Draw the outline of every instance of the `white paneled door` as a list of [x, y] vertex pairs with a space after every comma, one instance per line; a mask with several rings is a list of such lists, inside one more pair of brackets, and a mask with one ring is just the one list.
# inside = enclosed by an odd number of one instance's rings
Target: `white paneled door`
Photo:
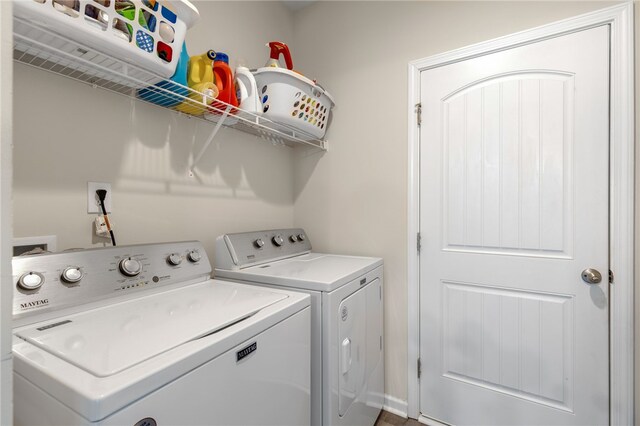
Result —
[[[420, 383], [420, 408], [423, 415], [452, 425], [606, 425], [609, 419], [608, 301], [609, 27], [602, 26], [426, 70], [421, 73], [422, 123], [420, 133], [420, 227], [422, 239], [420, 258], [420, 345], [422, 372]], [[587, 283], [581, 275], [588, 268], [601, 272], [601, 283]]]

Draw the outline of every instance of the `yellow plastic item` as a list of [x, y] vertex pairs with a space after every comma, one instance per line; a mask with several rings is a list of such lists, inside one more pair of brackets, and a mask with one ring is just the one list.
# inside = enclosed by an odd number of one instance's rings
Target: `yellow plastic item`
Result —
[[187, 78], [188, 86], [195, 92], [190, 92], [189, 99], [176, 106], [177, 110], [194, 115], [199, 115], [204, 114], [207, 110], [204, 105], [211, 105], [218, 96], [219, 92], [215, 84], [213, 70], [213, 62], [216, 55], [212, 49], [200, 55], [190, 57], [188, 67]]

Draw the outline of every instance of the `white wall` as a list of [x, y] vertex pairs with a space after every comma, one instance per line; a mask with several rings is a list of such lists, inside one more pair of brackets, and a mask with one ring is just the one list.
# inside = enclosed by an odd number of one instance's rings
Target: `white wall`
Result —
[[10, 2], [0, 2], [0, 73], [1, 77], [0, 82], [0, 327], [0, 424], [5, 425], [12, 424], [12, 378], [11, 329], [12, 284], [11, 263], [12, 249], [11, 245], [12, 235], [12, 210], [11, 206], [12, 178], [12, 74], [11, 66], [12, 60], [12, 23], [11, 14], [12, 8]]
[[319, 161], [312, 157], [299, 156], [295, 162], [295, 225], [305, 227], [317, 250], [380, 256], [385, 260], [386, 393], [401, 400], [407, 399], [407, 242], [407, 65], [410, 61], [501, 36], [610, 5], [604, 2], [411, 2], [391, 1], [387, 2], [319, 2], [295, 14], [293, 52], [296, 68], [324, 85], [336, 97], [337, 105], [329, 135], [329, 152]]
[[[127, 244], [192, 239], [201, 239], [212, 257], [215, 237], [225, 232], [292, 226], [293, 222], [292, 149], [272, 146], [269, 142], [229, 129], [222, 130], [199, 164], [195, 178], [188, 177], [188, 158], [197, 153], [214, 126], [149, 105], [18, 64], [15, 68], [15, 140], [14, 223], [16, 236], [58, 235], [58, 249], [108, 244], [108, 240], [92, 237], [92, 221], [95, 216], [86, 214], [87, 181], [111, 182], [114, 210], [112, 216], [117, 244]], [[233, 66], [241, 59], [250, 66], [262, 65], [269, 57], [266, 42], [272, 39], [292, 39], [291, 13], [280, 3], [264, 2], [195, 2], [203, 18], [188, 34], [188, 50], [193, 55], [211, 49], [228, 52]], [[251, 31], [238, 32], [240, 24]]]

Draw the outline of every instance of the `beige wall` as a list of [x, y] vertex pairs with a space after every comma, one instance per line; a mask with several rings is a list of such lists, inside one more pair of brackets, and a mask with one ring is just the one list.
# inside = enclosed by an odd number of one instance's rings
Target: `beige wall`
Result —
[[338, 99], [329, 136], [329, 152], [319, 161], [313, 157], [298, 156], [295, 163], [295, 224], [306, 228], [317, 250], [380, 256], [385, 260], [386, 393], [403, 400], [407, 399], [407, 291], [406, 254], [407, 210], [407, 65], [410, 61], [490, 39], [600, 8], [612, 4], [600, 2], [319, 2], [297, 13], [294, 20], [294, 62], [299, 70], [323, 84]]
[[[87, 86], [19, 64], [15, 67], [15, 142], [14, 223], [16, 236], [58, 235], [58, 249], [91, 246], [108, 241], [92, 237], [92, 221], [95, 215], [87, 215], [87, 181], [111, 182], [114, 210], [112, 216], [118, 245], [188, 239], [201, 239], [212, 257], [215, 237], [224, 232], [291, 226], [293, 222], [293, 183], [291, 149], [272, 146], [269, 142], [229, 129], [223, 129], [202, 159], [193, 178], [188, 177], [188, 158], [197, 153], [214, 126], [160, 108]], [[251, 66], [262, 65], [267, 59], [266, 39], [292, 39], [292, 23], [290, 13], [281, 3], [259, 2], [195, 2], [203, 18], [188, 35], [189, 53], [196, 54], [211, 48], [229, 53], [233, 66], [240, 58]], [[240, 33], [236, 30], [240, 23], [253, 30]]]

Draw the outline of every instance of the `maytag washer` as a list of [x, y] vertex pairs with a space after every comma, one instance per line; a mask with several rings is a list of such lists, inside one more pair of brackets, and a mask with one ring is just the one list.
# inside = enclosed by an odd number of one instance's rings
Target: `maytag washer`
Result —
[[138, 426], [173, 425], [255, 425], [308, 424], [310, 412], [310, 303], [308, 295], [284, 290], [262, 288], [210, 279], [211, 265], [200, 242], [191, 242], [116, 247], [17, 257], [12, 260], [15, 283], [13, 345], [14, 367], [14, 416], [16, 425], [134, 425]]
[[225, 279], [275, 288], [287, 288], [311, 294], [311, 340], [312, 388], [311, 425], [373, 425], [382, 407], [384, 399], [383, 306], [383, 261], [379, 258], [333, 255], [312, 252], [309, 239], [303, 229], [281, 229], [275, 230], [221, 235], [216, 241], [215, 276]]

